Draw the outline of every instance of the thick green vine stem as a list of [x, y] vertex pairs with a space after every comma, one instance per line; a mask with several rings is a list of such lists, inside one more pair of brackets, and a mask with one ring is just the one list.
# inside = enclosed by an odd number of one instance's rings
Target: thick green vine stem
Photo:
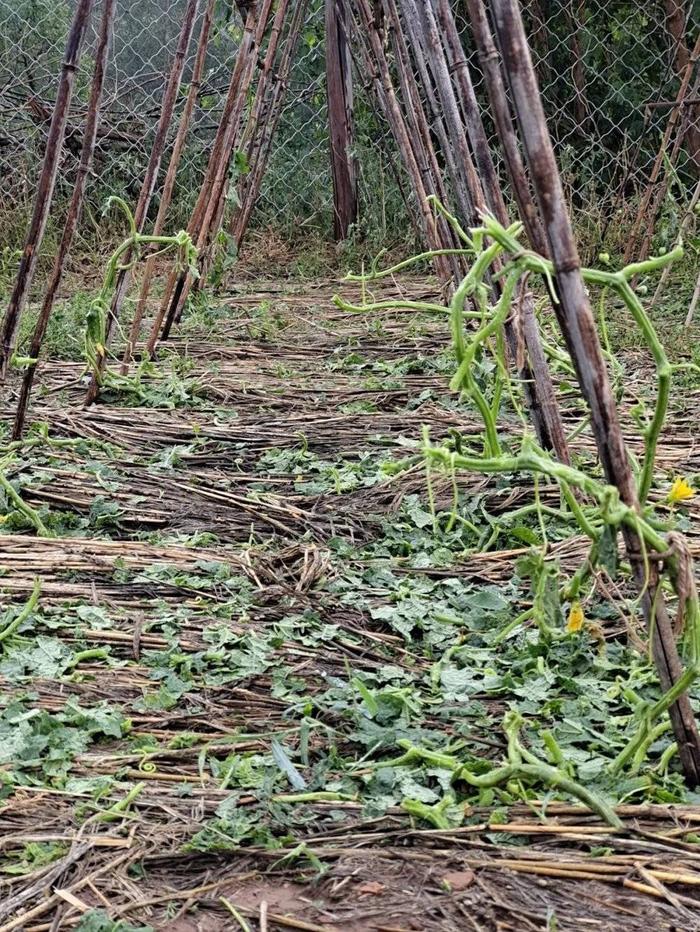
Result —
[[0, 630], [0, 644], [12, 636], [30, 616], [35, 609], [38, 603], [41, 591], [42, 581], [40, 577], [36, 577], [34, 581], [33, 589], [27, 602], [15, 618], [7, 622]]
[[[660, 434], [666, 417], [673, 369], [650, 319], [643, 306], [630, 284], [633, 279], [640, 275], [658, 272], [683, 256], [683, 247], [679, 245], [666, 254], [629, 265], [616, 272], [585, 268], [580, 271], [585, 282], [615, 291], [622, 300], [634, 319], [654, 360], [657, 374], [657, 396], [652, 417], [643, 433], [645, 448], [644, 460], [638, 483], [639, 502], [646, 503], [652, 483], [656, 451]], [[513, 227], [506, 230], [491, 217], [483, 217], [483, 225], [488, 235], [497, 241], [504, 251], [517, 259], [524, 269], [541, 274], [550, 280], [554, 273], [554, 264], [535, 253], [522, 249]]]
[[[106, 341], [107, 321], [118, 274], [122, 269], [129, 268], [138, 261], [141, 246], [154, 245], [161, 247], [153, 256], [158, 256], [177, 249], [178, 261], [183, 268], [187, 268], [192, 276], [198, 277], [196, 265], [197, 251], [188, 233], [182, 230], [174, 235], [153, 236], [138, 233], [131, 210], [123, 199], [113, 195], [106, 203], [105, 212], [114, 206], [118, 207], [127, 219], [130, 234], [114, 251], [107, 264], [101, 289], [91, 303], [87, 313], [84, 352], [87, 372], [100, 384], [103, 378], [103, 363], [106, 356]], [[120, 264], [125, 256], [130, 257], [127, 266]]]
[[[413, 763], [427, 763], [453, 772], [455, 781], [463, 781], [476, 788], [491, 788], [515, 781], [545, 785], [563, 792], [578, 799], [616, 830], [624, 829], [624, 825], [611, 806], [565, 773], [562, 765], [554, 765], [541, 761], [521, 743], [520, 736], [523, 720], [519, 712], [511, 711], [505, 714], [503, 725], [508, 743], [506, 763], [480, 775], [475, 774], [452, 753], [436, 752], [412, 745], [410, 741], [403, 739], [397, 743], [406, 750], [402, 756], [381, 764], [384, 766], [402, 766]], [[438, 828], [449, 828], [449, 823], [445, 816], [445, 810], [456, 802], [449, 793], [437, 806], [428, 807], [414, 800], [404, 800], [404, 808], [412, 814], [430, 822]]]
[[[39, 537], [52, 537], [51, 533], [44, 524], [38, 512], [22, 499], [0, 467], [0, 488], [4, 492], [6, 497], [15, 507], [31, 524], [35, 529]], [[5, 461], [0, 465], [5, 465]]]

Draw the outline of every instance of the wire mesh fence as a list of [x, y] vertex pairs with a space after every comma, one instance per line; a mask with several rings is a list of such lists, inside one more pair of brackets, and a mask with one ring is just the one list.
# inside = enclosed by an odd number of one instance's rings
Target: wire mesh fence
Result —
[[[682, 101], [677, 100], [697, 25], [678, 0], [525, 0], [524, 6], [538, 76], [568, 196], [580, 230], [597, 244], [614, 236], [623, 241], [653, 173], [665, 130], [674, 113], [682, 146], [668, 140], [661, 174], [673, 173], [675, 197], [686, 197], [697, 179], [700, 162], [700, 78], [693, 78]], [[185, 0], [120, 0], [90, 195], [89, 223], [98, 224], [95, 212], [107, 193], [116, 192], [135, 199], [148, 157], [169, 63], [176, 44]], [[31, 202], [54, 99], [56, 78], [74, 0], [0, 0], [0, 197], [4, 211], [16, 222], [18, 239]], [[290, 236], [306, 232], [330, 237], [332, 200], [324, 72], [323, 2], [310, 2], [275, 144], [254, 221]], [[377, 114], [366, 86], [368, 75], [356, 73], [356, 140], [363, 233], [387, 238], [406, 230], [406, 217], [391, 166], [396, 163], [389, 132]], [[240, 20], [234, 4], [220, 8], [191, 134], [179, 174], [171, 224], [184, 224], [197, 193], [240, 38]], [[82, 62], [70, 118], [57, 201], [69, 193], [77, 166], [95, 36], [93, 30]], [[465, 46], [478, 74], [461, 2], [457, 4]], [[660, 239], [673, 237], [674, 223], [657, 225]]]

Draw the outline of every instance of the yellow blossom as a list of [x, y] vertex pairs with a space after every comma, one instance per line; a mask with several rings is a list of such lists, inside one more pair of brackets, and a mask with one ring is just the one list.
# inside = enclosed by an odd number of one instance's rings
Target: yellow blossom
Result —
[[566, 629], [567, 633], [574, 633], [578, 632], [583, 628], [585, 619], [584, 613], [580, 602], [576, 601], [572, 603], [568, 618]]
[[685, 478], [679, 476], [675, 478], [668, 495], [668, 502], [675, 503], [684, 501], [694, 497], [695, 491]]

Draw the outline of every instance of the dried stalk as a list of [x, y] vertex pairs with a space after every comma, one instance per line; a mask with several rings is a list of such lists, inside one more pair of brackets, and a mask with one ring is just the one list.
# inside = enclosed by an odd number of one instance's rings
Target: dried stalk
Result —
[[58, 170], [61, 159], [70, 103], [72, 96], [83, 43], [94, 0], [78, 0], [68, 35], [54, 108], [47, 138], [43, 164], [37, 187], [32, 217], [20, 261], [11, 298], [0, 331], [0, 383], [6, 379], [15, 344], [17, 331], [22, 313], [26, 304], [33, 279], [53, 197]]

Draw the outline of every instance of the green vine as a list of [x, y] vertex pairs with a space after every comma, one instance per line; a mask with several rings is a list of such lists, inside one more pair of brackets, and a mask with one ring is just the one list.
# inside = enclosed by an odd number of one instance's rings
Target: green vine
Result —
[[[425, 428], [422, 448], [428, 467], [442, 468], [454, 480], [456, 470], [505, 476], [526, 472], [536, 480], [545, 476], [558, 486], [561, 508], [549, 512], [568, 515], [592, 544], [587, 558], [561, 594], [573, 603], [586, 580], [595, 572], [605, 545], [625, 526], [639, 535], [646, 564], [651, 557], [666, 569], [665, 585], [674, 589], [683, 610], [685, 626], [683, 641], [686, 669], [677, 682], [654, 704], [641, 703], [635, 713], [636, 731], [609, 769], [614, 775], [627, 766], [636, 772], [651, 744], [668, 729], [666, 713], [679, 696], [689, 688], [700, 672], [700, 604], [696, 590], [685, 592], [682, 580], [692, 573], [688, 558], [648, 504], [659, 438], [666, 418], [674, 369], [631, 283], [636, 277], [660, 271], [684, 254], [681, 245], [664, 255], [631, 264], [619, 271], [581, 270], [585, 283], [617, 296], [628, 309], [655, 363], [657, 388], [651, 411], [644, 415], [644, 405], [637, 405], [644, 454], [636, 472], [640, 512], [622, 502], [617, 488], [584, 469], [559, 462], [536, 442], [526, 427], [519, 440], [506, 446], [497, 429], [504, 389], [522, 420], [522, 408], [511, 383], [502, 335], [520, 280], [527, 275], [540, 276], [555, 295], [553, 263], [520, 244], [521, 224], [504, 227], [489, 216], [468, 236], [440, 203], [433, 199], [435, 209], [453, 221], [465, 246], [460, 250], [427, 252], [383, 271], [374, 266], [368, 275], [347, 277], [364, 285], [434, 256], [457, 252], [473, 262], [467, 274], [457, 286], [447, 308], [427, 302], [415, 302], [415, 309], [437, 314], [448, 312], [456, 367], [450, 386], [471, 400], [483, 423], [482, 448], [466, 449], [462, 438], [433, 445]], [[622, 825], [613, 811], [569, 776], [556, 752], [552, 764], [540, 761], [520, 743], [519, 732], [523, 722], [518, 714], [511, 711], [503, 722], [508, 741], [507, 762], [485, 774], [475, 775], [454, 757], [406, 745], [407, 753], [393, 764], [420, 760], [453, 770], [457, 777], [476, 787], [491, 787], [515, 780], [543, 783], [577, 797], [617, 829]], [[539, 574], [534, 578], [533, 605], [498, 634], [499, 641], [527, 620], [536, 622], [545, 641], [565, 633], [554, 629], [538, 606], [546, 601], [542, 586], [550, 585], [544, 550], [539, 556]], [[406, 809], [440, 826], [445, 822], [444, 810], [407, 801]], [[336, 298], [337, 306], [353, 312], [405, 306], [400, 299], [356, 306]], [[572, 363], [559, 347], [547, 345], [547, 357], [570, 378]], [[601, 300], [599, 315], [604, 331], [604, 352], [613, 361]], [[494, 307], [489, 302], [489, 282], [501, 282], [501, 294]], [[544, 511], [537, 493], [534, 508], [543, 524]], [[612, 361], [617, 387], [622, 386], [620, 367]], [[572, 434], [577, 435], [589, 422], [586, 415]], [[456, 501], [449, 520], [455, 521]], [[670, 749], [662, 764], [668, 767]], [[490, 354], [490, 368], [482, 364]], [[558, 577], [559, 567], [550, 570]]]
[[[177, 234], [156, 236], [143, 234], [138, 231], [132, 212], [124, 200], [116, 195], [107, 200], [105, 212], [113, 206], [118, 207], [126, 217], [130, 234], [114, 251], [107, 264], [101, 289], [91, 303], [87, 313], [84, 351], [87, 373], [91, 374], [98, 384], [102, 384], [107, 339], [108, 317], [119, 273], [132, 268], [139, 260], [142, 246], [151, 245], [161, 247], [150, 257], [157, 257], [177, 249], [177, 258], [180, 265], [188, 270], [194, 277], [198, 276], [196, 265], [197, 251], [188, 233], [181, 230]], [[122, 264], [123, 257], [127, 257], [127, 264]]]

